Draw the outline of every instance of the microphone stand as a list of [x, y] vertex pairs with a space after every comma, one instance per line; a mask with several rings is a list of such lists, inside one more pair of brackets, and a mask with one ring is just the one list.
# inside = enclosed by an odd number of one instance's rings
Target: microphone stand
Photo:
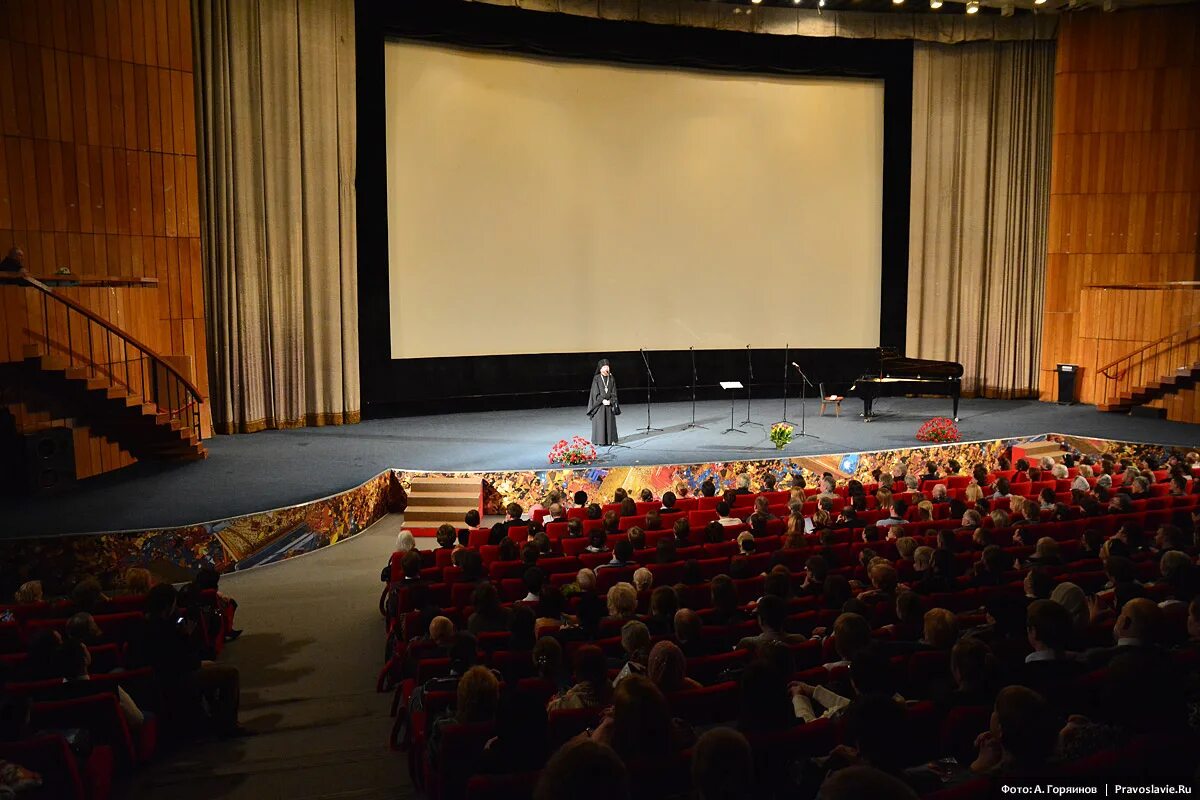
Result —
[[638, 348], [643, 360], [647, 375], [646, 391], [647, 393], [647, 406], [646, 410], [647, 416], [647, 423], [645, 428], [639, 429], [639, 433], [648, 433], [652, 431], [662, 432], [663, 429], [655, 428], [651, 426], [651, 384], [655, 382], [650, 367], [645, 351], [641, 348]]
[[802, 386], [802, 409], [801, 430], [797, 435], [801, 437], [807, 436], [813, 438], [819, 438], [814, 435], [805, 434], [806, 414], [806, 388], [812, 386], [812, 384], [805, 374], [795, 362], [791, 362], [793, 367], [795, 367], [802, 379], [801, 388]]
[[692, 419], [690, 423], [685, 426], [685, 429], [692, 428], [696, 428], [707, 429], [707, 427], [696, 423], [696, 391], [698, 380], [693, 347], [689, 347], [693, 375], [692, 380]]
[[747, 391], [747, 417], [745, 421], [739, 424], [743, 426], [748, 425], [756, 425], [760, 427], [765, 427], [760, 423], [751, 420], [751, 386], [753, 379], [752, 356], [751, 346], [747, 345], [748, 378], [746, 387]]
[[[783, 415], [780, 422], [785, 424], [789, 423], [787, 416], [788, 384], [789, 372], [788, 366], [790, 358], [789, 359], [790, 345], [785, 343], [784, 383], [783, 402]], [[802, 416], [803, 414], [803, 406], [802, 408]]]

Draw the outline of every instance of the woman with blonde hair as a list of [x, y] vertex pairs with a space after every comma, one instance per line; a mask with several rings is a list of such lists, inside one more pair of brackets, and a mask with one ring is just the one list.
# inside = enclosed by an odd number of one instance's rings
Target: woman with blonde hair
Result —
[[814, 513], [812, 517], [813, 527], [813, 532], [833, 528], [833, 520], [829, 512], [823, 508], [819, 508]]
[[24, 583], [19, 587], [14, 596], [14, 599], [17, 604], [24, 605], [34, 604], [42, 602], [44, 598], [42, 581], [38, 580], [32, 580]]
[[932, 521], [933, 519], [934, 508], [932, 502], [924, 500], [917, 504], [919, 521]]
[[881, 511], [890, 511], [893, 504], [893, 494], [891, 489], [881, 487], [876, 493], [877, 508]]
[[152, 580], [150, 572], [146, 568], [133, 567], [125, 571], [123, 582], [124, 590], [127, 595], [143, 595], [150, 591], [152, 584]]
[[1071, 617], [1073, 626], [1076, 633], [1082, 633], [1090, 623], [1090, 611], [1085, 593], [1078, 585], [1070, 582], [1063, 582], [1056, 585], [1052, 591], [1049, 599], [1057, 603], [1068, 611]]
[[615, 619], [629, 620], [636, 614], [637, 594], [635, 589], [629, 582], [619, 582], [610, 588], [607, 594], [607, 605], [609, 616]]
[[993, 528], [1005, 528], [1010, 527], [1011, 520], [1008, 512], [1003, 509], [995, 509], [989, 514], [993, 524]]
[[983, 498], [983, 491], [979, 484], [973, 481], [965, 488], [964, 497], [967, 502], [976, 502]]

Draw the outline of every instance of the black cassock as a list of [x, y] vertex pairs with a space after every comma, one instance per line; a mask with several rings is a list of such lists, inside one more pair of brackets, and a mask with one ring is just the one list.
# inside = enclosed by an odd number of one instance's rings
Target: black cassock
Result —
[[[591, 385], [587, 415], [592, 419], [592, 443], [598, 445], [608, 445], [617, 443], [618, 439], [616, 417], [620, 413], [615, 376], [610, 374], [607, 378], [599, 373], [599, 367], [608, 363], [603, 360], [598, 366]], [[610, 400], [610, 405], [604, 405], [603, 400]]]

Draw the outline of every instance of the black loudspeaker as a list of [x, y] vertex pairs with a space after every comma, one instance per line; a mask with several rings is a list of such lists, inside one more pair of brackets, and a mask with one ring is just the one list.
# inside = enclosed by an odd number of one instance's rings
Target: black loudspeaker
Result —
[[74, 483], [76, 474], [74, 460], [73, 433], [71, 429], [63, 427], [56, 427], [25, 434], [25, 462], [28, 492], [35, 493], [54, 491], [68, 486]]
[[1075, 404], [1078, 365], [1058, 364], [1056, 368], [1058, 383], [1058, 404]]

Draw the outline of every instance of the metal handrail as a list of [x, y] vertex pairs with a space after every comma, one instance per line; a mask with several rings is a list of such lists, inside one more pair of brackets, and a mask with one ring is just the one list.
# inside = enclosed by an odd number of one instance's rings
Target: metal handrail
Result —
[[[175, 367], [145, 344], [72, 299], [58, 293], [38, 279], [22, 274], [17, 281], [38, 290], [42, 299], [42, 329], [40, 337], [44, 341], [47, 356], [57, 349], [66, 353], [69, 369], [79, 366], [88, 370], [87, 377], [106, 377], [113, 386], [122, 386], [130, 393], [155, 406], [156, 411], [192, 428], [198, 442], [202, 439], [201, 408], [204, 398], [198, 388]], [[50, 319], [61, 313], [67, 340], [55, 342], [51, 335]], [[86, 340], [86, 353], [76, 349], [77, 340], [80, 348]]]
[[1180, 366], [1167, 359], [1175, 358], [1177, 348], [1200, 338], [1200, 321], [1195, 321], [1156, 340], [1143, 345], [1096, 369], [1106, 380], [1104, 398], [1105, 402], [1119, 401], [1121, 391], [1137, 386], [1146, 386], [1147, 372], [1152, 379], [1164, 378]]

